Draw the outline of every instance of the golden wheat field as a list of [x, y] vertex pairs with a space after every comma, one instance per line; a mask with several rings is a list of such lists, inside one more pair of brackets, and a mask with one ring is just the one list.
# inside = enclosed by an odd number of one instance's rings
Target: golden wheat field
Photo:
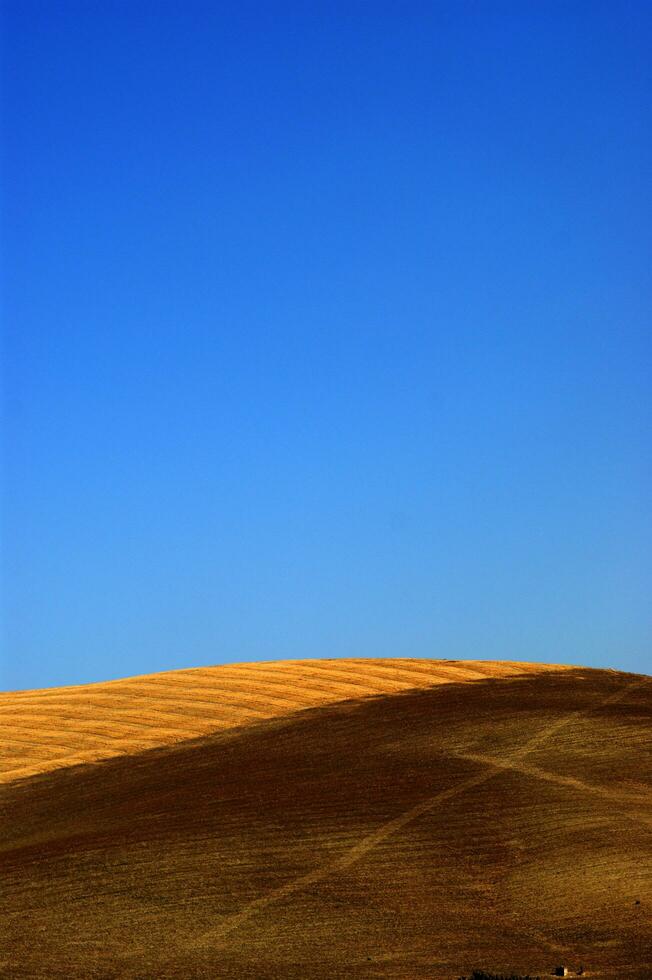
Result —
[[504, 676], [549, 668], [531, 664], [413, 660], [305, 660], [255, 663], [174, 671], [88, 685], [0, 694], [0, 730], [4, 749], [0, 763], [0, 781], [9, 781], [49, 770], [156, 747], [332, 702], [391, 693], [412, 688], [485, 677]]
[[7, 693], [0, 696], [2, 754], [1, 819], [0, 976], [46, 978], [458, 978], [476, 970], [546, 977], [561, 963], [574, 975], [643, 979], [652, 977], [652, 678], [612, 671], [508, 662], [362, 659], [270, 662], [178, 671], [76, 687]]

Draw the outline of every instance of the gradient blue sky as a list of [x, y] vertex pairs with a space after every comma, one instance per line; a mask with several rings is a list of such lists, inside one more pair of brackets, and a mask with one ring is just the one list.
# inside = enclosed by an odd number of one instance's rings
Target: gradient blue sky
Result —
[[3, 544], [2, 687], [13, 688], [77, 683], [172, 668], [257, 659], [358, 656], [524, 659], [650, 671], [652, 589], [651, 470], [652, 7], [646, 2], [363, 2], [295, 3], [5, 1], [3, 17]]

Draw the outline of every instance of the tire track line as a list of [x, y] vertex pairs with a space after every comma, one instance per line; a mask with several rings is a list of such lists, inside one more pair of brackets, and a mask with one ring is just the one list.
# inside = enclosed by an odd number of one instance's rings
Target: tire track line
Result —
[[[554, 773], [536, 766], [525, 764], [519, 764], [508, 759], [494, 756], [475, 753], [455, 753], [455, 757], [486, 764], [497, 768], [503, 771], [510, 771], [519, 772], [543, 780], [587, 792], [609, 800], [615, 803], [649, 805], [650, 799], [641, 794], [618, 794], [606, 788], [589, 783], [575, 777]], [[639, 822], [652, 829], [652, 819], [642, 814], [630, 814], [624, 814], [624, 818]]]

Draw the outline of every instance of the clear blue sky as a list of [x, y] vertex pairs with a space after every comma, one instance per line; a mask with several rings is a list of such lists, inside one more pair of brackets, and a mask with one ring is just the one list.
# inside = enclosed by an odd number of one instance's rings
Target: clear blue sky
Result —
[[13, 688], [78, 683], [150, 671], [243, 660], [354, 656], [524, 659], [650, 671], [652, 568], [651, 494], [652, 8], [648, 2], [257, 2], [5, 0], [3, 19], [3, 546], [2, 687]]

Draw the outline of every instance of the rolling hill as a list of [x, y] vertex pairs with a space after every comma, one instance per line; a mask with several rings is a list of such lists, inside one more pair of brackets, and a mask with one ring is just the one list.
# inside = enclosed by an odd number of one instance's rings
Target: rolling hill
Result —
[[455, 978], [479, 970], [547, 976], [560, 963], [591, 977], [652, 977], [652, 678], [609, 671], [534, 664], [408, 660], [326, 660], [247, 664], [164, 673], [101, 684], [1, 694], [2, 784], [0, 788], [0, 976], [51, 978], [286, 978], [336, 977]]

